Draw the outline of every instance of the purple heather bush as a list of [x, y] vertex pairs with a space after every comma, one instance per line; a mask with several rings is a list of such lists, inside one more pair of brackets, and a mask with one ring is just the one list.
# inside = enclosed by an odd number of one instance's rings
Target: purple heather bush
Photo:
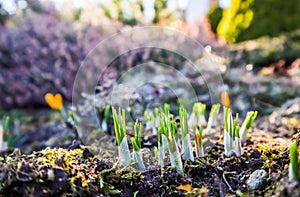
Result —
[[103, 37], [97, 27], [92, 27], [85, 24], [72, 23], [60, 20], [55, 14], [49, 15], [27, 15], [23, 18], [17, 17], [11, 19], [11, 24], [6, 26], [0, 26], [0, 109], [5, 109], [13, 107], [35, 107], [44, 105], [43, 100], [44, 94], [48, 92], [60, 92], [67, 101], [71, 99], [73, 83], [78, 69], [82, 61], [88, 53]]

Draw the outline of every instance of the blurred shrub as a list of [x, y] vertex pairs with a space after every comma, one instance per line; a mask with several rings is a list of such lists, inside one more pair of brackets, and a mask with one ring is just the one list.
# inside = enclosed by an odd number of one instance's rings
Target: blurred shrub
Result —
[[[277, 0], [267, 0], [263, 1], [259, 0], [232, 0], [231, 6], [223, 11], [223, 15], [218, 25], [217, 30], [217, 34], [221, 37], [230, 42], [238, 42], [259, 37], [265, 35], [274, 36], [281, 32], [291, 31], [300, 28], [300, 6], [298, 0], [283, 1]], [[220, 10], [216, 9], [209, 15], [211, 20], [214, 22], [219, 19], [216, 17], [217, 13], [213, 13]]]
[[217, 27], [222, 17], [223, 8], [222, 10], [220, 7], [216, 6], [214, 7], [209, 11], [208, 15], [209, 21], [210, 19], [211, 30], [216, 33], [217, 29]]
[[0, 42], [0, 108], [21, 107], [30, 107], [43, 104], [43, 97], [46, 92], [61, 92], [67, 100], [71, 98], [73, 82], [81, 62], [89, 51], [96, 45], [101, 38], [100, 34], [95, 28], [86, 26], [86, 27], [79, 28], [65, 22], [59, 21], [55, 15], [50, 16], [40, 15], [37, 17], [15, 18], [15, 27], [1, 27]]

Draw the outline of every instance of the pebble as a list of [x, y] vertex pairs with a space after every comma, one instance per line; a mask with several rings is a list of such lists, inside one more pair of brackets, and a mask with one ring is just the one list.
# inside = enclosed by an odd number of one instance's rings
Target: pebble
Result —
[[264, 184], [266, 180], [268, 173], [264, 170], [257, 170], [252, 173], [247, 181], [247, 185], [249, 190], [254, 191], [252, 190], [256, 190], [262, 187]]

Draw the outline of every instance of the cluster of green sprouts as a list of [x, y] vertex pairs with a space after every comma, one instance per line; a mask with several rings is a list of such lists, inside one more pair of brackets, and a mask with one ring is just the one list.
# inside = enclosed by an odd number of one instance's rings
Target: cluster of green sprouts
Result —
[[[210, 111], [208, 120], [207, 122], [205, 117], [206, 111], [206, 105], [200, 102], [194, 104], [190, 117], [184, 107], [180, 105], [179, 112], [179, 125], [175, 120], [174, 116], [170, 112], [170, 105], [165, 104], [163, 109], [156, 108], [153, 112], [145, 112], [144, 117], [146, 121], [146, 128], [150, 129], [154, 135], [157, 135], [158, 142], [157, 147], [154, 147], [154, 153], [157, 159], [159, 165], [163, 167], [165, 165], [166, 153], [169, 152], [169, 160], [172, 166], [177, 168], [179, 173], [183, 173], [183, 167], [182, 160], [187, 160], [194, 161], [194, 151], [196, 157], [204, 157], [203, 136], [214, 134], [216, 131], [215, 127], [217, 118], [220, 108], [220, 104], [214, 104]], [[224, 139], [225, 153], [227, 156], [234, 154], [239, 157], [242, 153], [241, 138], [240, 136], [244, 136], [246, 132], [250, 127], [257, 115], [257, 112], [248, 112], [244, 122], [243, 123], [241, 129], [238, 122], [238, 115], [237, 113], [234, 121], [230, 108], [224, 107]], [[116, 139], [118, 146], [120, 165], [125, 166], [129, 165], [131, 161], [130, 153], [126, 135], [126, 123], [125, 110], [118, 109], [118, 113], [113, 107], [112, 112], [113, 116]], [[142, 146], [142, 134], [143, 128], [141, 122], [140, 124], [137, 119], [134, 126], [134, 137], [130, 139], [133, 149], [134, 158], [140, 169], [145, 170], [146, 168], [144, 164], [141, 150]]]
[[[256, 117], [258, 113], [257, 111], [253, 111], [247, 112], [246, 118], [242, 124], [242, 128], [238, 122], [239, 117], [238, 112], [233, 120], [233, 116], [230, 108], [226, 107], [224, 107], [224, 143], [225, 155], [229, 156], [233, 154], [236, 154], [237, 158], [243, 154], [242, 151], [242, 146], [241, 142], [246, 140], [246, 131], [250, 128]], [[243, 136], [242, 138], [240, 137]]]

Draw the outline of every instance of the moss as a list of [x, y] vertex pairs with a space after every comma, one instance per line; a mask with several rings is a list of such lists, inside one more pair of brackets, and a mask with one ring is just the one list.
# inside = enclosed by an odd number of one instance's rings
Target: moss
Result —
[[262, 154], [262, 158], [265, 160], [262, 168], [270, 171], [275, 168], [276, 165], [278, 168], [278, 161], [280, 161], [282, 163], [288, 163], [287, 156], [286, 146], [273, 146], [261, 144], [262, 145], [258, 145], [258, 149], [261, 153]]

